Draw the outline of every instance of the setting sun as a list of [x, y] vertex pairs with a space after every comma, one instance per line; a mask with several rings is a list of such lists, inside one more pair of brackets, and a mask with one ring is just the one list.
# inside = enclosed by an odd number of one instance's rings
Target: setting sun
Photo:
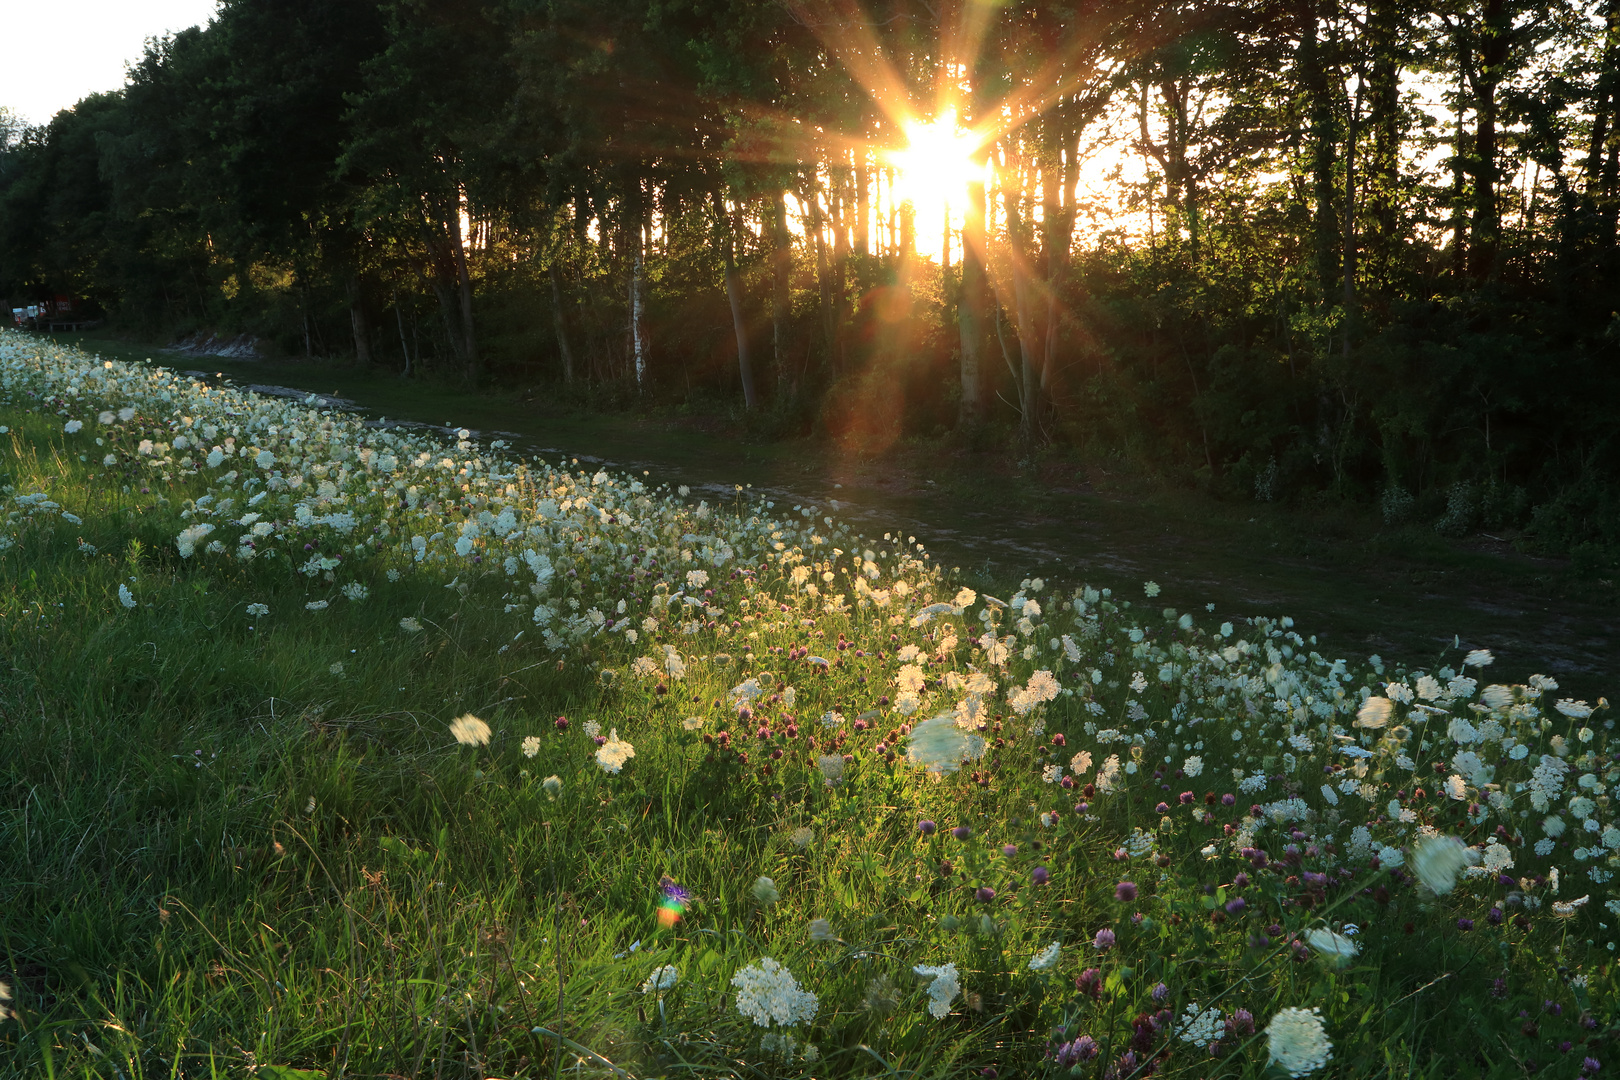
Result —
[[938, 256], [941, 244], [941, 225], [947, 212], [958, 213], [968, 184], [976, 177], [983, 177], [983, 166], [974, 164], [973, 157], [979, 148], [979, 140], [970, 132], [959, 128], [955, 111], [946, 110], [933, 122], [911, 121], [904, 125], [908, 145], [888, 154], [888, 160], [896, 171], [894, 197], [901, 202], [911, 202], [916, 214], [918, 251], [925, 256]]

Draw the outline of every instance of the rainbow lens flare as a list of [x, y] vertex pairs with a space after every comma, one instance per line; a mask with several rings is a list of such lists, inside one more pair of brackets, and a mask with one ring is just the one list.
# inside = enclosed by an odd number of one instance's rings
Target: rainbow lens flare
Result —
[[678, 923], [690, 904], [690, 892], [665, 875], [660, 882], [661, 898], [658, 905], [657, 914], [659, 925], [663, 928], [672, 928]]

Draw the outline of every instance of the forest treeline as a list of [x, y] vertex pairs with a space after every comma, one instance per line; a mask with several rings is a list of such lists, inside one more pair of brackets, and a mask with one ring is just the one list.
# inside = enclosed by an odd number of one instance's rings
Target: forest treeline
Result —
[[[1072, 446], [1098, 460], [1123, 456], [1246, 498], [1356, 498], [1447, 531], [1522, 526], [1542, 544], [1602, 565], [1620, 546], [1620, 423], [1620, 0], [489, 0], [224, 0], [210, 25], [151, 42], [121, 91], [88, 97], [43, 126], [0, 133], [0, 293], [19, 303], [64, 292], [96, 303], [119, 325], [151, 335], [249, 331], [288, 351], [494, 384], [549, 383], [603, 403], [708, 399], [731, 403], [761, 430], [853, 433], [874, 442], [954, 430], [977, 445]], [[934, 118], [947, 103], [982, 140], [954, 222], [918, 218], [885, 150], [906, 145], [905, 117]]]

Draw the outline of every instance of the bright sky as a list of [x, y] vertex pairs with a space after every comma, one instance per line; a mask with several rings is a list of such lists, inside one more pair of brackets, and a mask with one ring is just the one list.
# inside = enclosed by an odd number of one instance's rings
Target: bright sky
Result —
[[90, 93], [118, 89], [124, 85], [126, 66], [140, 58], [146, 39], [208, 22], [217, 7], [217, 0], [53, 0], [45, 6], [18, 5], [0, 1], [0, 11], [12, 9], [4, 62], [0, 64], [0, 105], [9, 107], [29, 123], [41, 124]]

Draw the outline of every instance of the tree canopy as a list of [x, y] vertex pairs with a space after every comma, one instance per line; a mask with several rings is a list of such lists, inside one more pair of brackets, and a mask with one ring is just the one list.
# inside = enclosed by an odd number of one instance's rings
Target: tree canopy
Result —
[[[89, 97], [34, 130], [0, 117], [0, 289], [13, 303], [68, 292], [153, 335], [237, 328], [289, 350], [488, 382], [561, 381], [614, 400], [716, 395], [790, 430], [816, 428], [877, 441], [950, 430], [1138, 457], [1231, 493], [1380, 499], [1392, 518], [1425, 499], [1459, 524], [1531, 523], [1551, 545], [1620, 541], [1620, 509], [1610, 500], [1620, 353], [1620, 0], [1175, 0], [957, 0], [625, 0], [491, 0], [224, 0], [210, 25], [151, 43], [121, 92]], [[960, 159], [905, 152], [933, 137]]]

